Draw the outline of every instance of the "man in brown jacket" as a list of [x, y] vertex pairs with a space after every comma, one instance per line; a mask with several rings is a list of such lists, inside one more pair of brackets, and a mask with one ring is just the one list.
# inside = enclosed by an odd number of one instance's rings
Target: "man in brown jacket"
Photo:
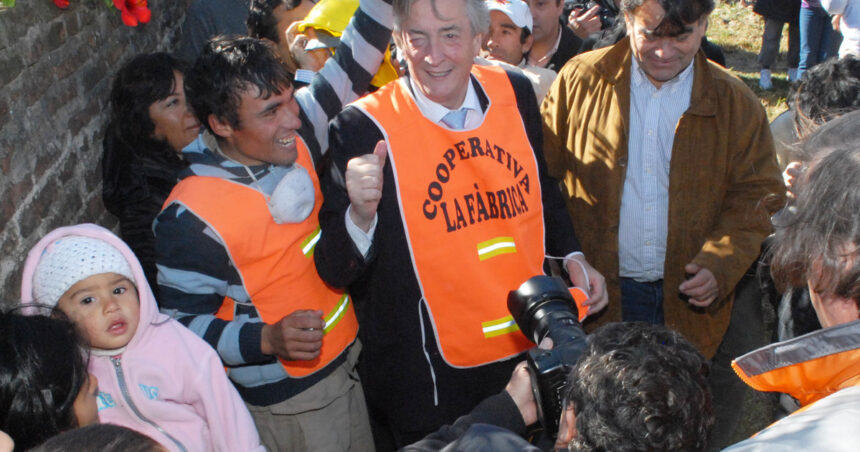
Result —
[[621, 0], [629, 37], [614, 46], [576, 56], [561, 70], [542, 107], [545, 132], [545, 153], [551, 175], [562, 181], [568, 208], [588, 260], [606, 277], [610, 306], [597, 323], [613, 320], [637, 320], [666, 324], [694, 342], [706, 357], [713, 357], [729, 326], [735, 287], [759, 254], [761, 243], [770, 231], [768, 215], [781, 206], [784, 192], [765, 113], [757, 97], [739, 80], [705, 59], [699, 47], [714, 0]]

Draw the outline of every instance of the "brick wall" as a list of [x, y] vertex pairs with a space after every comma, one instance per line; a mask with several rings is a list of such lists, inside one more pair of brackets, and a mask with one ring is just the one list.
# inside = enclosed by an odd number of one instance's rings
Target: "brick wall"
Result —
[[123, 25], [118, 11], [105, 6], [103, 0], [73, 0], [69, 10], [57, 9], [51, 0], [18, 0], [15, 8], [0, 10], [0, 223], [0, 308], [8, 308], [18, 299], [21, 269], [28, 250], [38, 239], [55, 227], [84, 222], [92, 222], [115, 228], [116, 220], [102, 207], [100, 179], [101, 142], [106, 121], [111, 77], [120, 64], [137, 53], [174, 49], [189, 0], [149, 0], [153, 19], [147, 24], [132, 28]]

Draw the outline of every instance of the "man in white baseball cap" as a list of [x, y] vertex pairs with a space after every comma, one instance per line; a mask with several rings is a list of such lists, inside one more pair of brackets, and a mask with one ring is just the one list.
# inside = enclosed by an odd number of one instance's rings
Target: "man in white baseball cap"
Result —
[[527, 55], [533, 44], [534, 40], [532, 33], [533, 19], [528, 6], [523, 0], [486, 0], [490, 16], [490, 25], [483, 44], [483, 55], [487, 60], [506, 63], [520, 68], [524, 74], [531, 80], [536, 93], [538, 103], [540, 103], [556, 75], [554, 71], [527, 64]]

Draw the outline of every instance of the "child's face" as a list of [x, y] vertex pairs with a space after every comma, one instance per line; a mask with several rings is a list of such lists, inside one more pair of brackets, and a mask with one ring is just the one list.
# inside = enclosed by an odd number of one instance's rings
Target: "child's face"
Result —
[[58, 307], [83, 331], [90, 347], [108, 350], [120, 348], [128, 344], [136, 332], [139, 318], [139, 300], [135, 286], [124, 276], [112, 272], [94, 275], [79, 281], [63, 294], [58, 303]]
[[98, 422], [98, 411], [96, 399], [98, 395], [98, 379], [93, 375], [88, 373], [88, 380], [81, 388], [73, 404], [73, 409], [78, 427], [83, 427], [87, 425], [93, 424]]

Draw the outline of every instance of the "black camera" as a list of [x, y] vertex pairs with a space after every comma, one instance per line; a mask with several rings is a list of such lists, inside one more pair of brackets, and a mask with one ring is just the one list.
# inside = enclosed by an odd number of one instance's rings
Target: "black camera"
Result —
[[615, 24], [619, 12], [613, 0], [564, 0], [563, 15], [566, 23], [568, 17], [571, 13], [576, 14], [581, 14], [590, 9], [596, 5], [600, 5], [598, 13], [601, 23], [601, 30], [606, 30], [612, 28]]
[[546, 337], [550, 337], [553, 342], [552, 350], [533, 348], [527, 351], [527, 360], [537, 411], [538, 419], [548, 435], [555, 438], [558, 432], [560, 415], [562, 413], [566, 379], [586, 346], [586, 334], [578, 320], [577, 307], [569, 290], [561, 278], [539, 275], [531, 278], [521, 285], [517, 290], [509, 292], [507, 306], [517, 324], [526, 337], [538, 344]]

